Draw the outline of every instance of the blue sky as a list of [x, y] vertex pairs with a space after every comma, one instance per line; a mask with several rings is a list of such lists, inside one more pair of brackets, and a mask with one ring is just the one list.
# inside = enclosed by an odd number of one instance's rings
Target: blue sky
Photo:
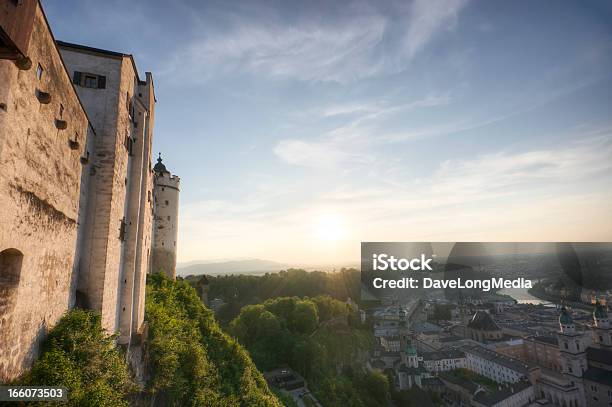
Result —
[[544, 1], [530, 2], [470, 0], [362, 1], [351, 2], [223, 1], [42, 1], [57, 39], [134, 54], [140, 72], [153, 71], [156, 90], [155, 150], [163, 152], [167, 166], [182, 179], [178, 260], [255, 257], [299, 264], [357, 262], [360, 241], [565, 240], [612, 240], [612, 3], [605, 1]]

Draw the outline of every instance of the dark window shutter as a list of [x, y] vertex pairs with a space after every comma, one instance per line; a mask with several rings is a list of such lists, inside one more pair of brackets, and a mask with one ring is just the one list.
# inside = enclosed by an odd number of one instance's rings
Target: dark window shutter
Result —
[[103, 89], [105, 89], [106, 85], [106, 78], [107, 77], [99, 75], [101, 76], [98, 76], [98, 88]]
[[73, 83], [77, 85], [80, 85], [81, 81], [81, 72], [75, 71], [73, 77]]

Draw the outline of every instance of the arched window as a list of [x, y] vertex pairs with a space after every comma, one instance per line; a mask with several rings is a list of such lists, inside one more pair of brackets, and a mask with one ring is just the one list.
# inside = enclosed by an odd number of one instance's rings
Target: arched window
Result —
[[13, 309], [15, 303], [17, 291], [19, 285], [23, 256], [23, 255], [18, 249], [7, 249], [0, 252], [0, 317], [5, 315]]

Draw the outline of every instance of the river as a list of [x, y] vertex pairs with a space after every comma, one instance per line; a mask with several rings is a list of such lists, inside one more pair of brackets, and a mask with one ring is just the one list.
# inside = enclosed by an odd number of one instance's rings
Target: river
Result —
[[538, 298], [534, 296], [529, 293], [527, 288], [506, 288], [497, 292], [497, 293], [503, 295], [507, 295], [511, 297], [516, 300], [520, 304], [528, 304], [550, 306], [554, 306], [554, 304], [548, 301]]

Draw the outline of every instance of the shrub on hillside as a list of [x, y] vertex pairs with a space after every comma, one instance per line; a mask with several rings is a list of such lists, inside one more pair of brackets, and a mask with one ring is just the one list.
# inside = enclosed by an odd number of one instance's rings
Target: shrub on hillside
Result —
[[119, 407], [128, 405], [127, 397], [137, 389], [130, 378], [128, 368], [120, 352], [115, 346], [114, 338], [106, 334], [102, 328], [100, 315], [91, 311], [76, 309], [66, 314], [50, 332], [42, 344], [40, 356], [31, 370], [19, 381], [20, 385], [62, 386], [68, 388], [69, 406], [100, 406]]

